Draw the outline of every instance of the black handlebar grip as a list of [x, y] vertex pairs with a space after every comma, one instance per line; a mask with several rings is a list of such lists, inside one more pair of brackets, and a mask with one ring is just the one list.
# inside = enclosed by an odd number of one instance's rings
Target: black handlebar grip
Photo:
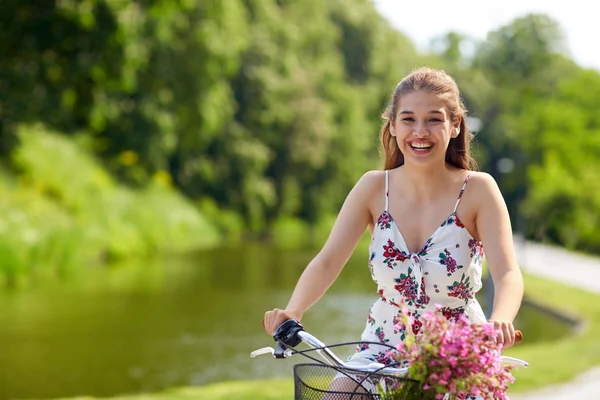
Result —
[[298, 345], [302, 340], [298, 337], [298, 332], [305, 330], [302, 325], [298, 321], [293, 319], [289, 319], [282, 323], [277, 329], [274, 333], [273, 337], [276, 342], [282, 343], [289, 347], [294, 347]]

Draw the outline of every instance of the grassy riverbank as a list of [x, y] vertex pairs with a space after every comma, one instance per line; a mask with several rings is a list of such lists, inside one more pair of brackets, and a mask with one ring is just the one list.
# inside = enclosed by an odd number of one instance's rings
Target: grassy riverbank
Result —
[[12, 169], [0, 167], [0, 286], [27, 286], [30, 280], [49, 279], [68, 274], [72, 268], [79, 268], [108, 260], [129, 257], [143, 257], [162, 252], [183, 252], [217, 244], [220, 240], [219, 231], [201, 211], [171, 186], [168, 175], [158, 172], [149, 184], [142, 187], [130, 187], [116, 181], [86, 149], [86, 145], [66, 138], [39, 126], [22, 128], [19, 132], [20, 141], [11, 158]]
[[517, 381], [514, 386], [514, 391], [522, 391], [542, 387], [550, 384], [568, 381], [592, 367], [600, 365], [600, 343], [597, 339], [600, 335], [600, 295], [537, 277], [526, 276], [526, 292], [529, 298], [539, 304], [550, 307], [556, 310], [582, 319], [583, 323], [582, 328], [572, 334], [556, 341], [542, 342], [507, 350], [506, 354], [528, 360], [530, 364], [530, 369], [521, 369], [516, 373]]

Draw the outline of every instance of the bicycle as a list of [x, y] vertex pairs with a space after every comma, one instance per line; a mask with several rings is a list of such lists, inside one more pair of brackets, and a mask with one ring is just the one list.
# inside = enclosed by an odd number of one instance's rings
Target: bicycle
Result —
[[[408, 366], [406, 362], [387, 365], [374, 362], [366, 365], [347, 363], [341, 360], [330, 348], [339, 346], [363, 344], [372, 344], [389, 348], [395, 350], [393, 346], [378, 342], [348, 342], [327, 346], [313, 335], [305, 331], [303, 326], [296, 320], [291, 319], [284, 322], [275, 332], [273, 337], [277, 343], [276, 348], [270, 347], [264, 347], [250, 352], [252, 358], [265, 354], [270, 354], [279, 359], [288, 358], [296, 354], [300, 354], [316, 362], [296, 364], [293, 369], [294, 375], [294, 400], [383, 400], [377, 389], [378, 387], [416, 385], [422, 384], [408, 377]], [[529, 367], [527, 362], [513, 357], [501, 356], [501, 362], [521, 367]], [[315, 351], [326, 361], [324, 362], [307, 354]], [[310, 347], [306, 350], [298, 350], [294, 348], [301, 343], [305, 344]], [[519, 330], [519, 337], [523, 337]]]

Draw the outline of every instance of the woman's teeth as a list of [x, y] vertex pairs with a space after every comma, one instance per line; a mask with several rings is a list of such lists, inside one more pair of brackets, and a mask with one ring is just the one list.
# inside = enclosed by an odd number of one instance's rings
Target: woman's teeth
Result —
[[415, 149], [429, 149], [432, 145], [429, 143], [411, 143], [411, 147], [412, 147]]

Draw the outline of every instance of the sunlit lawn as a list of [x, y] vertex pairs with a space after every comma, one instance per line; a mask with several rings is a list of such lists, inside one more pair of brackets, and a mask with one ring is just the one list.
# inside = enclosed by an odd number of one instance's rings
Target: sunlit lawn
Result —
[[[569, 380], [593, 366], [600, 365], [600, 296], [544, 279], [526, 275], [526, 291], [529, 298], [536, 302], [585, 319], [585, 328], [581, 331], [557, 341], [541, 342], [524, 346], [516, 346], [506, 351], [506, 355], [523, 358], [531, 364], [528, 369], [520, 369], [514, 372], [517, 381], [513, 386], [512, 392], [532, 390], [549, 384], [563, 382]], [[227, 399], [246, 400], [291, 400], [293, 396], [293, 384], [291, 379], [284, 379], [225, 382], [190, 388], [177, 388], [159, 393], [113, 397], [117, 400], [161, 400], [174, 399], [223, 400]]]
[[[240, 381], [217, 383], [199, 387], [177, 388], [157, 393], [147, 394], [116, 396], [109, 399], [113, 400], [186, 400], [190, 399], [199, 400], [229, 400], [233, 399], [238, 400], [293, 400], [293, 384], [291, 379], [273, 379], [271, 380]], [[89, 400], [93, 397], [79, 397], [77, 398], [71, 398], [68, 400]]]
[[515, 391], [522, 391], [572, 379], [577, 375], [592, 367], [600, 364], [600, 299], [599, 295], [536, 277], [526, 275], [526, 292], [528, 297], [534, 301], [580, 318], [584, 320], [584, 328], [575, 334], [556, 341], [542, 342], [520, 347], [516, 346], [507, 350], [506, 354], [525, 359], [531, 364], [529, 369], [521, 369], [514, 374], [517, 380], [513, 387]]

